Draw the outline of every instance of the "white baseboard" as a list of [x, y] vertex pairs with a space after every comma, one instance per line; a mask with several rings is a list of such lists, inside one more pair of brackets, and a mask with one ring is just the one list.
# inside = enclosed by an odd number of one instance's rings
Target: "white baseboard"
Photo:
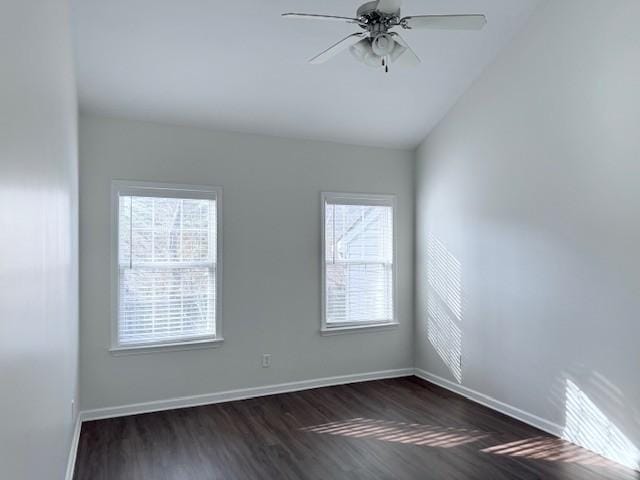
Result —
[[586, 443], [580, 442], [576, 442], [566, 436], [564, 432], [564, 428], [560, 425], [497, 400], [491, 397], [464, 386], [443, 378], [421, 369], [415, 368], [415, 376], [453, 392], [459, 394], [472, 401], [509, 416], [559, 438], [567, 440], [623, 466], [635, 470], [640, 471], [640, 463], [623, 457], [622, 459], [618, 456], [605, 452], [596, 450]]
[[415, 370], [415, 376], [458, 394], [472, 401], [516, 419], [557, 437], [562, 437], [563, 433], [563, 427], [557, 424], [530, 413], [524, 411], [469, 388], [438, 376], [424, 370], [417, 368]]
[[76, 459], [78, 447], [82, 421], [79, 414], [75, 423], [74, 430], [70, 447], [65, 478], [65, 480], [73, 480]]
[[117, 417], [226, 402], [277, 394], [340, 385], [385, 379], [415, 376], [460, 395], [474, 402], [523, 422], [559, 438], [563, 438], [563, 427], [555, 423], [500, 401], [494, 398], [416, 367], [400, 369], [330, 377], [257, 387], [190, 396], [179, 397], [163, 400], [117, 406], [83, 411], [78, 415], [70, 448], [65, 480], [73, 480], [75, 464], [82, 422]]
[[377, 380], [410, 376], [414, 375], [414, 368], [401, 369], [337, 376], [272, 385], [197, 395], [180, 397], [162, 400], [89, 410], [80, 413], [80, 421], [87, 421], [174, 409], [191, 407], [240, 400], [257, 397], [324, 387]]
[[[68, 460], [66, 480], [72, 480], [73, 476], [82, 422], [124, 416], [227, 402], [283, 393], [340, 385], [385, 379], [415, 376], [460, 395], [470, 400], [560, 438], [563, 438], [563, 427], [555, 423], [500, 401], [494, 398], [416, 367], [400, 369], [330, 377], [234, 390], [198, 395], [179, 397], [169, 399], [82, 411], [78, 416], [75, 427]], [[612, 457], [612, 461], [619, 461]]]

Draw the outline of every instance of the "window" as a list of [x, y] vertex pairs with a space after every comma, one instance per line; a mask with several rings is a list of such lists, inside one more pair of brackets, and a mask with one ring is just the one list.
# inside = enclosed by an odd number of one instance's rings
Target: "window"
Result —
[[363, 195], [324, 193], [322, 197], [323, 211], [323, 314], [322, 332], [327, 333], [374, 327], [396, 325], [395, 304], [395, 262], [394, 223], [395, 197], [386, 195]]
[[186, 345], [194, 346], [220, 342], [219, 294], [220, 278], [220, 245], [219, 214], [221, 191], [215, 188], [124, 182], [113, 182], [115, 260], [114, 264], [114, 324], [112, 328], [112, 350], [136, 350], [141, 348]]

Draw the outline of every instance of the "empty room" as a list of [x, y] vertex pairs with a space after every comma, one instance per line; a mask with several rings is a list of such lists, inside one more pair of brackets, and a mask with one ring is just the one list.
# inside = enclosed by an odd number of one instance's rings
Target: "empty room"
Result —
[[2, 0], [0, 24], [0, 480], [640, 480], [640, 0]]

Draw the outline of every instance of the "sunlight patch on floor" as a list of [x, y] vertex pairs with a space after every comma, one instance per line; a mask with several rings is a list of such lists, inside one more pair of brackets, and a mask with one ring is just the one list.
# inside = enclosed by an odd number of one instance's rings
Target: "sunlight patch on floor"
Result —
[[351, 420], [334, 422], [302, 428], [302, 431], [320, 434], [336, 435], [354, 438], [372, 439], [412, 445], [445, 448], [451, 448], [471, 443], [487, 437], [488, 433], [470, 429], [434, 426], [391, 421], [356, 418]]
[[555, 438], [540, 436], [506, 443], [480, 450], [484, 453], [487, 453], [512, 457], [555, 462], [574, 463], [590, 466], [609, 467], [609, 468], [621, 466], [595, 453], [580, 447], [567, 441]]

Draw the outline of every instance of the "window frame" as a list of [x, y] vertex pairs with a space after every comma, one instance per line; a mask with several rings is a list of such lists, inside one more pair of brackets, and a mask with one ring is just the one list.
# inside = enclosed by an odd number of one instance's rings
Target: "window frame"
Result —
[[[326, 336], [340, 334], [386, 330], [399, 326], [397, 295], [398, 288], [397, 283], [397, 272], [398, 268], [397, 261], [397, 195], [387, 194], [349, 193], [327, 192], [321, 192], [321, 199], [321, 319], [320, 334]], [[346, 205], [387, 206], [392, 208], [392, 284], [392, 300], [393, 304], [392, 313], [392, 319], [388, 321], [352, 322], [333, 324], [327, 322], [326, 268], [326, 206], [328, 202]]]
[[[222, 220], [222, 188], [209, 186], [166, 183], [135, 181], [113, 180], [111, 185], [111, 330], [109, 351], [114, 355], [121, 355], [217, 347], [225, 341], [222, 335], [222, 245], [223, 241]], [[137, 344], [120, 344], [118, 336], [120, 291], [119, 286], [119, 230], [120, 226], [119, 211], [119, 196], [142, 196], [160, 198], [198, 199], [215, 200], [216, 212], [216, 226], [215, 301], [215, 331], [212, 337], [192, 339], [166, 340], [155, 342], [148, 342]]]

